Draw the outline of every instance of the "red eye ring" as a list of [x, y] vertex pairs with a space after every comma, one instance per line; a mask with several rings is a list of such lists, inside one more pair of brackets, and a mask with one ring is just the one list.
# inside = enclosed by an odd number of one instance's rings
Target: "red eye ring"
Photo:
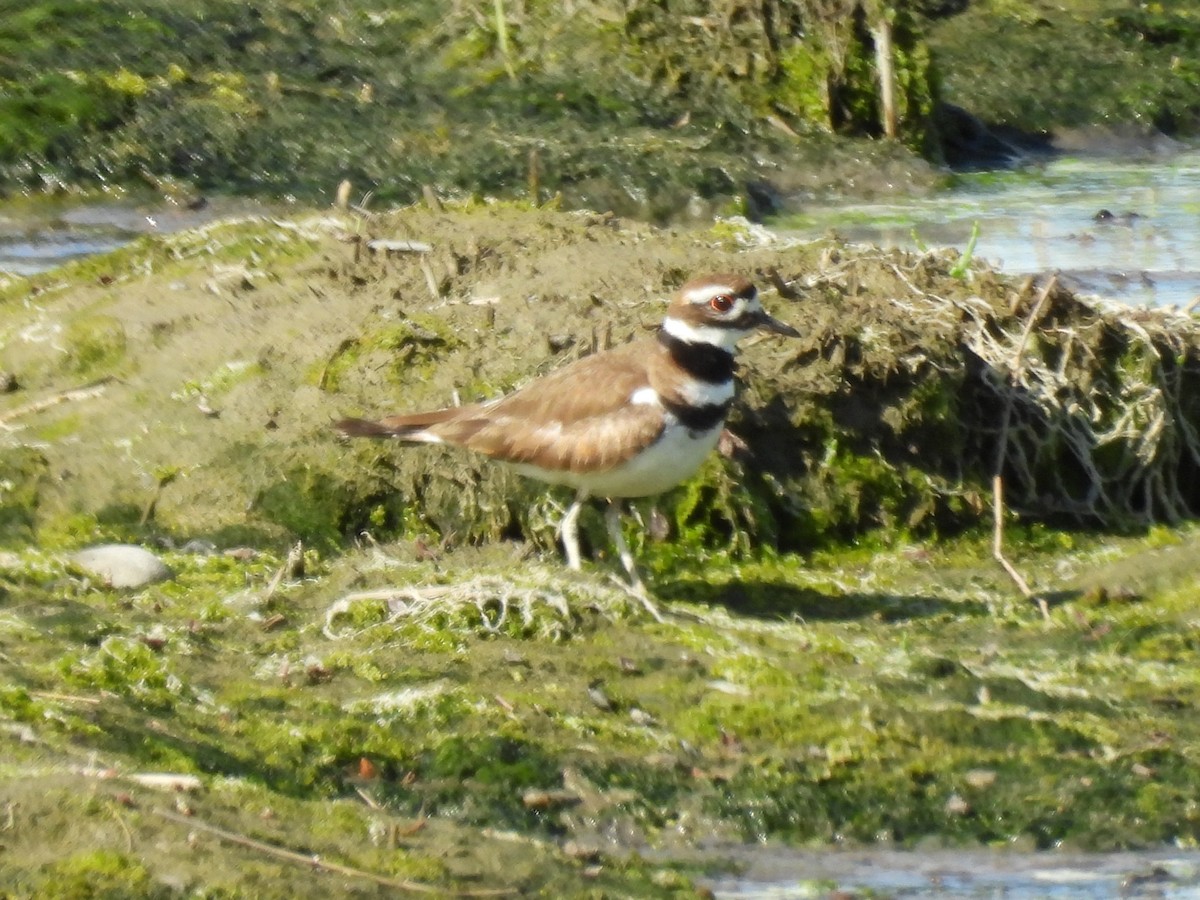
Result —
[[721, 294], [712, 298], [709, 303], [710, 306], [714, 311], [722, 313], [728, 312], [734, 306], [734, 301], [732, 297], [727, 294]]

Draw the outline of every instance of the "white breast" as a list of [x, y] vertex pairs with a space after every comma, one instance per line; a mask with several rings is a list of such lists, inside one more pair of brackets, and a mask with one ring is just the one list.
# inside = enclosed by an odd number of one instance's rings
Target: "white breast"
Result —
[[693, 476], [716, 445], [724, 424], [719, 424], [708, 431], [696, 434], [669, 417], [669, 421], [660, 439], [645, 451], [623, 464], [595, 478], [588, 486], [590, 491], [598, 496], [613, 497], [640, 497], [663, 493]]

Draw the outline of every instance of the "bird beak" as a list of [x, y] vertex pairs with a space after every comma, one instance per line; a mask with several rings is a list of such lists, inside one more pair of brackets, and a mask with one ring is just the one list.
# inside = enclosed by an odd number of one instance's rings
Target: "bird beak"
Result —
[[771, 316], [764, 310], [760, 310], [756, 322], [756, 326], [784, 336], [793, 337], [801, 337], [800, 332], [793, 327]]

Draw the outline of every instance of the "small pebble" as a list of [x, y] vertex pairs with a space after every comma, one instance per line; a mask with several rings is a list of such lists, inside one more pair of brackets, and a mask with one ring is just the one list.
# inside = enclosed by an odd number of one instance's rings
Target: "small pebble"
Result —
[[173, 577], [173, 572], [154, 554], [140, 546], [120, 544], [107, 544], [87, 548], [72, 555], [71, 559], [78, 567], [103, 580], [112, 588], [123, 589], [138, 588]]

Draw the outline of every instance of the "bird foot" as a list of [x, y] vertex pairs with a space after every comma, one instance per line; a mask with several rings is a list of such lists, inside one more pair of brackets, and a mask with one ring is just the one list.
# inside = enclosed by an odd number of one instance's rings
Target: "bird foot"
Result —
[[627, 583], [615, 575], [610, 574], [609, 578], [611, 582], [622, 590], [632, 598], [638, 601], [650, 616], [660, 623], [665, 623], [667, 620], [639, 578], [635, 583]]

